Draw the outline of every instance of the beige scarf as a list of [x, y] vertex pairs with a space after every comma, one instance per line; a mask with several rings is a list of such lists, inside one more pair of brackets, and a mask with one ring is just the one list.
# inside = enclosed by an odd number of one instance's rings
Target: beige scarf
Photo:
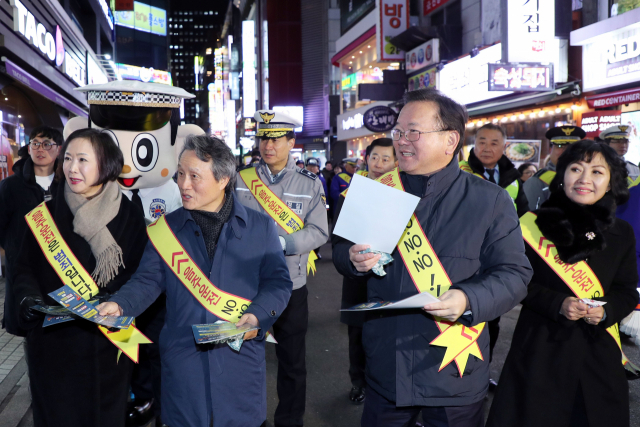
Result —
[[92, 274], [99, 287], [105, 287], [117, 274], [120, 266], [124, 267], [122, 250], [114, 239], [107, 226], [118, 214], [120, 207], [122, 194], [117, 183], [112, 181], [105, 183], [101, 192], [89, 200], [83, 196], [73, 192], [65, 181], [64, 197], [74, 217], [73, 224], [74, 232], [84, 238], [89, 244], [96, 261], [96, 267]]

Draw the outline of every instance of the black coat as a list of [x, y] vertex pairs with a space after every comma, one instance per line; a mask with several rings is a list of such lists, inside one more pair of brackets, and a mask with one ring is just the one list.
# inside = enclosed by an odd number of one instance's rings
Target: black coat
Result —
[[[497, 164], [499, 171], [499, 180], [498, 184], [500, 187], [505, 188], [515, 181], [517, 180], [518, 184], [518, 192], [515, 201], [518, 217], [522, 216], [529, 211], [529, 204], [523, 188], [524, 184], [521, 179], [521, 174], [511, 161], [503, 154]], [[468, 163], [472, 170], [479, 175], [484, 176], [485, 168], [475, 154], [473, 149], [471, 149], [468, 160]]]
[[[13, 167], [14, 174], [0, 182], [0, 245], [5, 251], [7, 264], [6, 269], [7, 277], [5, 291], [4, 316], [2, 325], [11, 334], [25, 337], [26, 331], [20, 328], [18, 324], [16, 306], [21, 301], [15, 301], [13, 289], [13, 279], [15, 263], [23, 236], [28, 227], [24, 216], [31, 210], [44, 201], [45, 191], [36, 183], [33, 160], [29, 157], [19, 160]], [[58, 184], [54, 179], [50, 189], [51, 195], [55, 194]]]
[[[343, 280], [341, 304], [341, 309], [348, 308], [367, 302], [367, 277], [351, 277], [343, 276]], [[340, 312], [340, 322], [351, 326], [363, 327], [365, 319], [365, 312]], [[337, 202], [334, 215], [334, 224], [337, 223], [340, 212], [345, 198], [341, 196]], [[331, 240], [333, 248], [341, 239], [338, 235], [332, 234]]]
[[[428, 177], [399, 173], [406, 191], [421, 198], [415, 212], [420, 224], [453, 284], [452, 288], [462, 290], [469, 299], [471, 314], [463, 316], [458, 320], [465, 326], [471, 326], [494, 319], [513, 308], [526, 294], [526, 286], [532, 274], [525, 252], [517, 216], [510, 198], [504, 189], [461, 171], [453, 160], [446, 168]], [[366, 384], [398, 406], [462, 406], [481, 401], [487, 393], [489, 381], [489, 340], [487, 327], [483, 331], [477, 341], [485, 360], [470, 356], [462, 379], [454, 362], [438, 372], [446, 349], [428, 344], [440, 334], [433, 318], [420, 309], [369, 311], [363, 329], [363, 345], [367, 359]], [[393, 261], [385, 267], [386, 276], [380, 277], [372, 273], [358, 273], [349, 259], [349, 249], [354, 243], [341, 239], [334, 244], [333, 261], [338, 271], [348, 277], [367, 277], [368, 301], [393, 301], [415, 295], [417, 291], [397, 249], [392, 253]]]
[[[561, 258], [567, 260], [585, 259], [602, 284], [605, 296], [597, 299], [608, 302], [604, 306], [606, 317], [599, 325], [591, 325], [582, 320], [570, 321], [560, 313], [563, 301], [574, 294], [553, 270], [527, 245], [527, 254], [535, 271], [514, 333], [510, 351], [504, 366], [488, 420], [488, 427], [516, 426], [529, 427], [569, 427], [572, 411], [581, 406], [573, 402], [581, 389], [590, 426], [629, 427], [629, 393], [619, 347], [606, 329], [620, 321], [632, 311], [638, 301], [634, 234], [630, 225], [621, 219], [614, 219], [610, 203], [603, 216], [603, 206], [579, 207], [571, 202], [561, 193], [555, 193], [538, 211], [537, 224], [547, 238], [562, 247]], [[591, 241], [583, 238], [587, 231], [594, 231], [597, 238]], [[597, 204], [607, 206], [605, 199]], [[573, 233], [575, 242], [567, 239]]]
[[[40, 319], [35, 325], [21, 324], [27, 330], [26, 349], [35, 426], [63, 426], [69, 427], [102, 426], [125, 426], [126, 407], [132, 363], [125, 354], [117, 361], [118, 350], [91, 322], [78, 319], [73, 321], [42, 328]], [[123, 195], [118, 214], [107, 226], [123, 253], [124, 268], [120, 267], [118, 275], [102, 289], [100, 293], [114, 293], [128, 280], [137, 269], [147, 241], [144, 219], [139, 209]], [[48, 305], [58, 305], [47, 294], [64, 285], [46, 260], [31, 232], [27, 231], [17, 259], [14, 286], [16, 301], [21, 301], [25, 296], [40, 295]], [[96, 262], [89, 245], [82, 237], [73, 232], [73, 216], [64, 198], [64, 185], [60, 185], [55, 198], [46, 204], [63, 238], [88, 273], [94, 272]], [[71, 401], [73, 408], [67, 407]]]

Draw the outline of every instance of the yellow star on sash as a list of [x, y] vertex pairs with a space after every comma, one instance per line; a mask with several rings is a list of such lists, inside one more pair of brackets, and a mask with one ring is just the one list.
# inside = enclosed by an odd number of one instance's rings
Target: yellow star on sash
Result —
[[446, 352], [440, 367], [439, 372], [454, 360], [456, 364], [461, 378], [462, 377], [468, 361], [468, 357], [472, 355], [482, 360], [484, 360], [481, 352], [477, 343], [478, 338], [484, 329], [485, 323], [482, 323], [473, 327], [468, 327], [458, 323], [453, 324], [449, 322], [436, 321], [437, 325], [442, 332], [429, 344], [432, 345], [446, 347]]
[[138, 363], [139, 355], [139, 349], [138, 345], [153, 343], [133, 325], [126, 329], [123, 329], [113, 332], [99, 324], [99, 330], [115, 345], [119, 348], [118, 357], [118, 361], [121, 354], [122, 353], [126, 354], [133, 362]]
[[307, 274], [311, 273], [315, 275], [316, 271], [315, 260], [319, 259], [318, 258], [314, 251], [312, 249], [309, 254], [307, 265]]

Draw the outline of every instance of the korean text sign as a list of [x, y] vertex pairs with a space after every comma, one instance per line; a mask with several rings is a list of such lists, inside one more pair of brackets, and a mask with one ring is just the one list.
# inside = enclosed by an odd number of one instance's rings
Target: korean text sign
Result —
[[533, 62], [546, 63], [552, 61], [555, 48], [554, 40], [555, 34], [555, 0], [507, 0], [507, 24], [507, 61], [512, 62]]
[[546, 65], [536, 64], [488, 63], [489, 81], [489, 91], [548, 91], [554, 89], [553, 68], [552, 64]]
[[376, 30], [377, 52], [378, 61], [383, 62], [392, 62], [405, 61], [404, 52], [399, 49], [389, 42], [391, 39], [405, 31], [409, 26], [409, 0], [376, 0], [377, 9], [377, 26]]

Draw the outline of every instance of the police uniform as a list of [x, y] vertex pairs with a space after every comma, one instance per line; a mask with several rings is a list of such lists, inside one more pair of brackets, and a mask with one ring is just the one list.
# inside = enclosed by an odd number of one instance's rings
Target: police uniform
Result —
[[[610, 127], [601, 132], [599, 136], [605, 143], [609, 144], [616, 141], [625, 140], [629, 141], [631, 127], [626, 125], [619, 125]], [[626, 167], [628, 174], [628, 184], [631, 185], [640, 175], [640, 169], [637, 165], [625, 160]]]
[[[549, 185], [555, 176], [556, 165], [549, 161], [545, 168], [540, 169], [536, 174], [525, 182], [523, 186], [529, 205], [529, 210], [533, 211], [539, 208], [550, 196]], [[545, 137], [550, 140], [550, 143], [556, 145], [570, 144], [578, 141], [586, 137], [586, 133], [581, 127], [565, 125], [564, 126], [556, 127], [550, 129], [546, 132]]]
[[[341, 193], [349, 187], [353, 174], [344, 171], [339, 174], [335, 175], [332, 180], [330, 192], [331, 199], [333, 202], [333, 208], [335, 211], [335, 207], [337, 204]], [[343, 163], [351, 165], [357, 167], [358, 158], [356, 157], [342, 159]]]
[[[306, 279], [309, 252], [325, 243], [328, 238], [328, 229], [326, 209], [326, 197], [321, 183], [315, 174], [295, 166], [295, 161], [290, 154], [285, 168], [274, 175], [262, 159], [254, 169], [260, 180], [304, 222], [303, 228], [290, 234], [281, 227], [277, 227], [293, 286], [293, 290], [288, 306], [273, 326], [274, 337], [278, 342], [276, 349], [278, 364], [277, 386], [279, 401], [274, 417], [275, 425], [302, 425], [305, 408], [306, 389], [305, 340], [308, 323], [308, 313]], [[257, 137], [278, 138], [300, 126], [295, 120], [282, 113], [265, 110], [256, 111], [255, 118], [258, 124]], [[245, 206], [260, 211], [264, 210], [239, 174], [236, 183], [237, 200]]]

